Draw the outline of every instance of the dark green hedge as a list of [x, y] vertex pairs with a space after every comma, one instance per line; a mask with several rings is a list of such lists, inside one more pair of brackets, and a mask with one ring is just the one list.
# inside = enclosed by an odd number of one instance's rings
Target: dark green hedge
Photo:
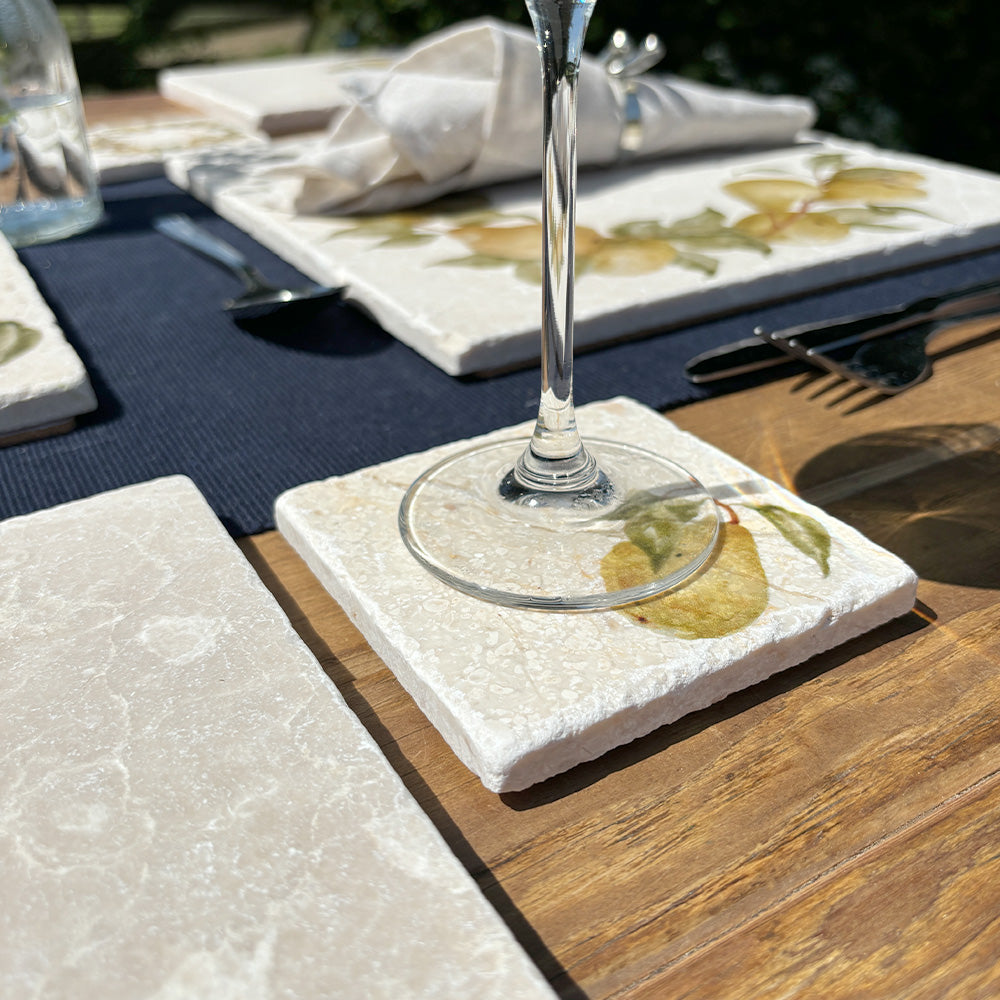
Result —
[[[669, 52], [661, 68], [702, 80], [773, 93], [783, 92], [810, 95], [820, 107], [820, 128], [892, 148], [908, 149], [945, 159], [1000, 171], [1000, 145], [994, 140], [994, 103], [1000, 91], [1000, 5], [988, 0], [914, 1], [903, 5], [844, 0], [834, 4], [805, 4], [797, 0], [703, 0], [672, 4], [634, 0], [598, 0], [588, 37], [588, 48], [599, 49], [614, 28], [624, 27], [637, 38], [652, 30], [662, 37]], [[457, 21], [487, 14], [528, 24], [528, 18], [521, 0], [379, 0], [365, 4], [340, 0], [284, 0], [282, 11], [307, 10], [315, 22], [317, 37], [343, 43], [403, 43]], [[172, 14], [185, 5], [173, 0], [133, 0], [134, 22], [120, 45], [133, 48], [168, 33]]]

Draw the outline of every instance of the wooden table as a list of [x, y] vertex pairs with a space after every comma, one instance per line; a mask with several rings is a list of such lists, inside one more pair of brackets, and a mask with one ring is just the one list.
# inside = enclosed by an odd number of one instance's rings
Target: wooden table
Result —
[[529, 791], [496, 796], [463, 767], [336, 604], [277, 532], [242, 539], [241, 547], [395, 769], [562, 997], [643, 999], [992, 997], [1000, 995], [1000, 571], [1000, 345], [983, 325], [959, 329], [934, 342], [934, 379], [892, 399], [845, 391], [841, 383], [797, 375], [671, 411], [674, 422], [810, 498], [910, 562], [921, 576], [918, 607], [906, 617]]

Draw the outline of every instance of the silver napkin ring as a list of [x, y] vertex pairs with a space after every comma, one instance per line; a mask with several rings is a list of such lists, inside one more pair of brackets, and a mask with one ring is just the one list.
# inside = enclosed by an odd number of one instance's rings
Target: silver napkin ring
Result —
[[665, 54], [665, 46], [655, 34], [648, 34], [640, 46], [636, 46], [626, 31], [617, 29], [599, 56], [609, 77], [622, 83], [624, 92], [624, 110], [623, 123], [619, 141], [620, 158], [627, 158], [637, 154], [642, 145], [643, 130], [640, 107], [636, 91], [635, 79], [660, 61]]

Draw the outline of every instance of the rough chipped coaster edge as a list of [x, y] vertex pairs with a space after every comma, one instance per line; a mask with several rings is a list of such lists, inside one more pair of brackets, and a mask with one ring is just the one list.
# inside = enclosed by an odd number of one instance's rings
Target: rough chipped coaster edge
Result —
[[[7, 302], [0, 301], [0, 318], [18, 321], [39, 331], [43, 339], [37, 346], [5, 363], [0, 369], [0, 448], [67, 432], [75, 428], [75, 417], [96, 410], [98, 402], [82, 360], [67, 340], [55, 316], [42, 296], [30, 274], [4, 236], [0, 233], [0, 290], [5, 286], [12, 287], [19, 293], [13, 310]], [[31, 369], [34, 351], [45, 345], [44, 368], [40, 375]], [[13, 382], [12, 372], [21, 371], [20, 381]]]
[[[424, 456], [408, 456], [352, 474], [290, 489], [275, 501], [276, 527], [344, 610], [459, 758], [493, 792], [521, 790], [651, 732], [909, 612], [915, 603], [917, 578], [910, 567], [842, 522], [834, 519], [710, 445], [678, 429], [659, 414], [631, 399], [620, 398], [579, 408], [578, 413], [586, 434], [587, 417], [606, 416], [607, 411], [624, 408], [621, 422], [630, 440], [642, 440], [642, 427], [664, 433], [664, 429], [704, 455], [705, 464], [724, 464], [763, 488], [754, 490], [755, 495], [766, 494], [774, 503], [783, 501], [819, 519], [841, 543], [869, 553], [869, 574], [876, 556], [893, 583], [868, 603], [837, 616], [828, 609], [816, 621], [783, 644], [752, 647], [742, 657], [718, 664], [718, 647], [712, 648], [716, 666], [680, 689], [668, 687], [641, 705], [620, 704], [583, 729], [565, 733], [556, 741], [535, 745], [522, 753], [486, 745], [424, 677], [384, 626], [391, 622], [392, 609], [380, 606], [372, 594], [357, 591], [348, 565], [323, 542], [323, 530], [309, 524], [307, 493], [317, 488], [335, 496], [339, 483], [377, 473], [384, 476], [401, 462], [425, 466], [471, 442], [459, 442], [429, 450]], [[417, 566], [428, 594], [447, 595], [452, 602], [466, 602], [470, 617], [483, 605], [499, 615], [539, 617], [539, 612], [497, 608], [456, 592]], [[531, 431], [528, 424], [483, 435], [471, 443]], [[399, 544], [399, 558], [413, 561], [399, 538], [393, 518], [393, 544]], [[475, 719], [486, 731], [490, 720]], [[621, 612], [597, 612], [597, 616], [617, 615]], [[601, 436], [614, 436], [601, 426]], [[566, 615], [553, 616], [565, 625]]]

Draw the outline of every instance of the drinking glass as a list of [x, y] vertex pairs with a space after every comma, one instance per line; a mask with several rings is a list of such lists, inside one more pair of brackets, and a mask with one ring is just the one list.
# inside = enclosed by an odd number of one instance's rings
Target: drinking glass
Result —
[[13, 246], [18, 247], [59, 239], [86, 230], [101, 220], [103, 207], [88, 146], [82, 102], [70, 45], [51, 0], [0, 0], [0, 231]]
[[702, 484], [669, 459], [628, 442], [580, 438], [573, 405], [573, 296], [576, 163], [576, 85], [586, 30], [596, 0], [526, 0], [541, 55], [543, 102], [543, 277], [541, 330], [541, 386], [538, 415], [530, 440], [512, 439], [470, 447], [432, 466], [409, 487], [399, 510], [399, 528], [407, 548], [433, 574], [463, 592], [504, 606], [551, 611], [583, 611], [620, 607], [671, 590], [706, 563], [715, 546], [720, 522], [718, 507]]

